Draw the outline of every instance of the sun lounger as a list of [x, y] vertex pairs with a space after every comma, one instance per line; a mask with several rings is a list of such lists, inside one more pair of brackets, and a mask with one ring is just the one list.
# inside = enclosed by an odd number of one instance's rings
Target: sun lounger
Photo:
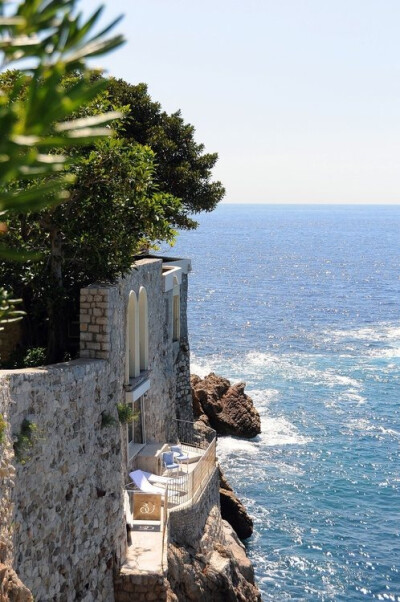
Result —
[[[162, 492], [165, 493], [165, 488], [169, 483], [172, 487], [172, 489], [183, 491], [187, 491], [188, 484], [187, 481], [187, 475], [176, 476], [172, 477], [167, 477], [153, 474], [145, 471], [138, 470], [134, 473], [141, 473], [147, 480], [150, 486], [155, 485], [157, 489], [162, 489]], [[129, 473], [133, 481], [133, 473]]]
[[147, 493], [151, 493], [164, 494], [166, 489], [151, 484], [147, 478], [145, 473], [140, 470], [136, 470], [128, 474], [135, 485], [142, 491]]

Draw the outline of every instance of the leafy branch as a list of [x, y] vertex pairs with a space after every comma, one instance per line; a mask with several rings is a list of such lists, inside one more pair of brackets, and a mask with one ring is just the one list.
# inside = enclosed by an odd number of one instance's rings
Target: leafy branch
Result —
[[4, 329], [4, 324], [13, 322], [21, 320], [24, 314], [26, 313], [21, 310], [17, 310], [15, 306], [23, 301], [20, 299], [11, 299], [9, 294], [4, 288], [0, 288], [0, 331]]
[[[65, 188], [75, 180], [72, 174], [64, 173], [64, 168], [79, 160], [79, 156], [64, 156], [61, 149], [88, 143], [110, 134], [109, 124], [115, 119], [121, 117], [121, 113], [113, 111], [93, 117], [74, 119], [73, 114], [95, 98], [106, 87], [102, 79], [94, 81], [86, 66], [86, 59], [103, 55], [121, 45], [124, 39], [119, 35], [108, 37], [109, 32], [118, 23], [119, 18], [95, 34], [104, 7], [98, 9], [85, 21], [81, 13], [76, 12], [77, 0], [24, 0], [18, 3], [14, 10], [8, 10], [8, 2], [0, 0], [0, 49], [3, 69], [21, 65], [19, 75], [11, 79], [8, 87], [0, 91], [0, 230], [3, 234], [8, 228], [1, 220], [10, 211], [21, 213], [39, 210], [67, 199], [69, 195]], [[0, 323], [22, 316], [21, 312], [17, 313], [4, 288], [0, 288]], [[19, 255], [0, 241], [0, 258], [12, 260], [26, 260], [25, 256]], [[61, 85], [63, 78], [76, 72], [82, 76], [67, 90]], [[23, 189], [15, 189], [13, 183], [18, 180], [30, 183]]]

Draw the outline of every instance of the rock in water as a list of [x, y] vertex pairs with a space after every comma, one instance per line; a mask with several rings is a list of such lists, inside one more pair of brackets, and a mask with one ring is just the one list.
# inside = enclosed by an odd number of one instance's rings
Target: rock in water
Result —
[[241, 540], [246, 539], [252, 535], [253, 531], [253, 521], [247, 512], [245, 507], [237, 497], [232, 488], [227, 481], [225, 476], [222, 472], [221, 468], [219, 468], [220, 476], [220, 502], [222, 518], [228, 522]]
[[210, 372], [203, 380], [194, 374], [191, 379], [193, 403], [193, 410], [196, 417], [201, 419], [205, 422], [206, 415], [209, 425], [221, 435], [228, 435], [249, 438], [253, 438], [261, 432], [261, 423], [259, 414], [255, 408], [252, 399], [244, 392], [245, 384], [242, 382], [232, 385], [229, 380]]

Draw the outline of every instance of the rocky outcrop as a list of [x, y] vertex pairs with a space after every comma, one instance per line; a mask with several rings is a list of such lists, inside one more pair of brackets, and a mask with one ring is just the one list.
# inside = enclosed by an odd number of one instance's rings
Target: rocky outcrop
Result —
[[3, 564], [0, 564], [0, 602], [33, 602], [33, 597], [30, 591], [25, 587], [16, 574], [11, 568]]
[[221, 435], [230, 435], [248, 438], [252, 438], [261, 432], [261, 423], [259, 414], [255, 408], [252, 399], [244, 393], [245, 383], [242, 382], [232, 385], [229, 380], [210, 372], [203, 380], [194, 374], [191, 378], [193, 405], [194, 415], [217, 431]]
[[261, 602], [260, 592], [254, 582], [254, 574], [252, 565], [246, 554], [244, 547], [228, 523], [222, 520], [219, 510], [215, 505], [211, 511], [207, 520], [202, 538], [193, 548], [183, 547], [170, 543], [168, 551], [168, 578], [170, 585], [168, 596], [168, 602], [197, 602], [201, 600], [209, 600], [215, 602]]
[[247, 512], [245, 507], [237, 497], [222, 471], [220, 467], [220, 502], [222, 518], [230, 524], [240, 539], [247, 539], [253, 534], [253, 521]]
[[[213, 373], [211, 373], [203, 379], [196, 375], [192, 375], [191, 379], [193, 406], [193, 411], [199, 425], [203, 424], [212, 427], [221, 435], [233, 435], [248, 438], [252, 438], [261, 432], [260, 423], [260, 417], [250, 397], [244, 393], [245, 383], [231, 384], [229, 380]], [[251, 536], [253, 532], [253, 522], [242, 503], [237, 497], [220, 469], [220, 495], [221, 513], [224, 520], [228, 521], [240, 538], [245, 539]]]

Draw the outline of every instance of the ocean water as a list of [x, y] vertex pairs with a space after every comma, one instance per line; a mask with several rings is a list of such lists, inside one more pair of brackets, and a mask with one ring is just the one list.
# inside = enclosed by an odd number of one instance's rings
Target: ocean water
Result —
[[222, 467], [255, 520], [255, 533], [246, 543], [264, 601], [305, 600], [309, 601], [400, 600], [400, 207], [222, 205], [214, 213], [201, 216], [198, 231], [181, 233], [173, 254], [192, 257], [193, 271], [190, 277], [189, 326], [191, 334], [192, 371], [204, 375], [212, 370], [235, 381], [243, 380], [262, 417], [262, 434], [249, 442], [229, 437], [219, 439], [218, 452]]

